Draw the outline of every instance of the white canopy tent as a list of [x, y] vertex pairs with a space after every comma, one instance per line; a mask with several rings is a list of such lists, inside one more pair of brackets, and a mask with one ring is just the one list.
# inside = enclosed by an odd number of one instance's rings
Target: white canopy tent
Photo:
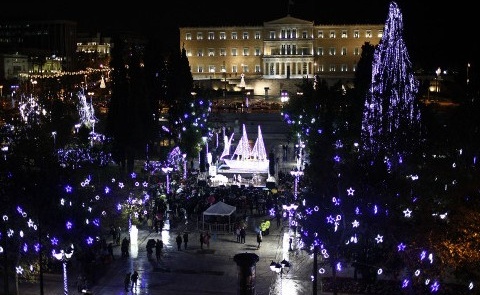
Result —
[[221, 201], [220, 201], [216, 203], [207, 208], [203, 213], [202, 217], [202, 229], [204, 229], [205, 221], [205, 215], [216, 216], [228, 216], [228, 224], [230, 229], [230, 221], [231, 223], [230, 216], [236, 211], [236, 207], [234, 206], [229, 205]]

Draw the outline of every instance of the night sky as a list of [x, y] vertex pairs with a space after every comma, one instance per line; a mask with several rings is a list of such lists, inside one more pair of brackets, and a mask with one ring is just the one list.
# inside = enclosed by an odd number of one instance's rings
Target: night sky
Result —
[[[291, 0], [295, 3], [289, 7], [288, 0], [246, 0], [226, 1], [214, 0], [192, 1], [131, 1], [126, 5], [120, 4], [113, 6], [106, 1], [65, 1], [58, 3], [47, 0], [26, 4], [21, 1], [2, 3], [2, 19], [62, 19], [78, 21], [79, 28], [84, 28], [93, 31], [107, 32], [117, 30], [129, 30], [139, 32], [149, 36], [163, 36], [168, 44], [174, 48], [178, 47], [178, 27], [185, 26], [234, 25], [262, 25], [264, 21], [268, 21], [285, 16], [289, 13], [295, 17], [312, 21], [316, 24], [325, 24], [384, 23], [387, 18], [390, 0], [345, 0], [341, 1]], [[452, 66], [463, 67], [469, 62], [476, 63], [478, 51], [473, 45], [474, 39], [478, 34], [478, 25], [474, 24], [476, 10], [469, 4], [463, 4], [462, 0], [449, 2], [445, 5], [433, 0], [396, 0], [402, 12], [404, 23], [404, 37], [413, 64], [421, 63], [434, 69], [439, 66], [444, 68]]]

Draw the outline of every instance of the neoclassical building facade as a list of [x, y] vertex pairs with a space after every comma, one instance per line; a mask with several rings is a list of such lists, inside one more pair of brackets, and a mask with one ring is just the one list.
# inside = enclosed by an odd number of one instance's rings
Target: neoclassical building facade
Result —
[[367, 42], [376, 46], [382, 38], [384, 24], [317, 25], [313, 22], [304, 20], [289, 15], [276, 20], [264, 22], [262, 26], [230, 26], [208, 27], [180, 27], [180, 48], [185, 48], [194, 80], [221, 80], [226, 82], [235, 81], [243, 77], [250, 80], [261, 79], [300, 79], [317, 74], [328, 80], [338, 80], [353, 79], [357, 64], [360, 58], [363, 45]]

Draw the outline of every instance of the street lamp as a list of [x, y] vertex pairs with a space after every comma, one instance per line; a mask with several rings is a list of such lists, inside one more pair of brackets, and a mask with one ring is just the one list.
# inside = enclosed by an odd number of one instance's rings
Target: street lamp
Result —
[[170, 172], [174, 169], [171, 167], [163, 167], [161, 168], [164, 173], [166, 173], [166, 191], [168, 195], [170, 192], [170, 185], [169, 176]]
[[64, 293], [64, 295], [68, 295], [68, 285], [67, 268], [67, 264], [68, 260], [72, 257], [74, 252], [74, 248], [73, 244], [66, 250], [68, 251], [61, 250], [58, 254], [54, 249], [52, 254], [57, 260], [62, 261], [63, 265]]
[[272, 261], [270, 265], [270, 267], [271, 271], [276, 272], [274, 273], [280, 274], [281, 278], [284, 273], [288, 273], [290, 269], [291, 265], [291, 263], [285, 259], [283, 259], [280, 263]]

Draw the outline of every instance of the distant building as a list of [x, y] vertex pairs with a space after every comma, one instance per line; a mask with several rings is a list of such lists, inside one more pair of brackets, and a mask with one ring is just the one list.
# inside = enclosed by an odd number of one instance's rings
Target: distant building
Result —
[[246, 87], [261, 93], [265, 89], [274, 87], [272, 80], [278, 80], [299, 79], [307, 77], [312, 77], [316, 74], [330, 82], [353, 80], [357, 65], [362, 53], [362, 47], [366, 42], [376, 46], [382, 38], [384, 24], [317, 25], [313, 22], [304, 20], [287, 15], [286, 17], [266, 22], [259, 26], [182, 27], [180, 29], [180, 48], [185, 48], [193, 77], [195, 81], [208, 80], [220, 80], [225, 88], [239, 85], [242, 75], [247, 83]]
[[77, 22], [62, 20], [54, 20], [52, 21], [19, 21], [15, 22], [11, 21], [4, 23], [0, 22], [0, 53], [9, 54], [19, 53], [28, 56], [32, 66], [28, 69], [35, 73], [41, 73], [45, 71], [44, 66], [47, 60], [60, 62], [62, 70], [72, 70], [74, 65], [74, 58], [76, 50], [77, 26]]
[[9, 80], [18, 78], [20, 73], [24, 73], [28, 71], [29, 67], [29, 63], [28, 56], [18, 54], [0, 54], [0, 81]]

